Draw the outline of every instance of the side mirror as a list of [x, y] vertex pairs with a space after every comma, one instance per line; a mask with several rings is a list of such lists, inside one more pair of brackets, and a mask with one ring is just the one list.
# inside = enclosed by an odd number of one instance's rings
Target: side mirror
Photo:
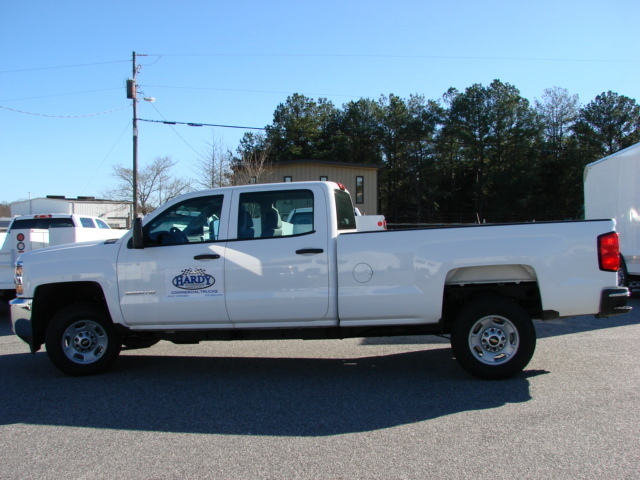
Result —
[[132, 241], [134, 249], [143, 249], [144, 247], [143, 233], [142, 222], [142, 218], [139, 217], [134, 219], [133, 230]]

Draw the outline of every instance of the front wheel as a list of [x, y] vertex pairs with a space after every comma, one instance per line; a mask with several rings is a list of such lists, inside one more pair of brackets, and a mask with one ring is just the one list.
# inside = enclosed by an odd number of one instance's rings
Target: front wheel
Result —
[[513, 376], [520, 372], [527, 366], [533, 355], [536, 343], [536, 335], [534, 326], [528, 314], [518, 305], [502, 298], [479, 299], [469, 304], [460, 312], [455, 321], [451, 333], [451, 341], [453, 353], [460, 364], [466, 371], [481, 379], [505, 379]]
[[89, 304], [78, 304], [66, 307], [59, 311], [52, 319], [47, 329], [45, 339], [47, 354], [54, 365], [63, 372], [70, 375], [83, 375], [99, 373], [109, 368], [115, 361], [120, 353], [122, 344], [119, 336], [106, 312], [97, 306]]

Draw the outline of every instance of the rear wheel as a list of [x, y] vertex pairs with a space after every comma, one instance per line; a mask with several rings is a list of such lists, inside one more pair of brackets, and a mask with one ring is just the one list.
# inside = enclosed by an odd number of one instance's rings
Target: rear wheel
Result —
[[63, 372], [70, 375], [83, 375], [99, 373], [109, 368], [116, 360], [120, 352], [122, 343], [107, 313], [101, 308], [95, 305], [87, 304], [79, 304], [66, 307], [55, 315], [48, 326], [45, 338], [47, 354], [54, 365]]
[[466, 371], [481, 379], [503, 379], [511, 377], [522, 371], [528, 364], [534, 353], [536, 342], [535, 328], [528, 314], [518, 305], [502, 298], [489, 298], [475, 301], [466, 306], [459, 314], [454, 323], [451, 334], [452, 349], [457, 360]]

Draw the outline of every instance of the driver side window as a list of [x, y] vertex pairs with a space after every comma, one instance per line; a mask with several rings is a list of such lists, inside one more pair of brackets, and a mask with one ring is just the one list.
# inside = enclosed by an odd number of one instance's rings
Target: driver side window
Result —
[[205, 243], [217, 241], [219, 233], [220, 217], [222, 209], [223, 195], [199, 197], [186, 200], [170, 207], [155, 218], [144, 227], [143, 235], [146, 247], [173, 245], [192, 243]]

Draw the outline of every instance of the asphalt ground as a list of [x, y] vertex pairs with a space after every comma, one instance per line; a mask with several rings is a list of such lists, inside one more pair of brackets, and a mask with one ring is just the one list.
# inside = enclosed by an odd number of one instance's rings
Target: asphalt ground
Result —
[[522, 374], [505, 381], [480, 381], [467, 375], [452, 357], [448, 342], [437, 337], [413, 337], [312, 341], [209, 342], [179, 346], [164, 341], [149, 349], [123, 351], [114, 368], [106, 374], [79, 378], [67, 377], [54, 368], [43, 351], [31, 356], [26, 345], [11, 333], [6, 308], [0, 307], [0, 479], [328, 479], [445, 479], [496, 478], [541, 479], [640, 479], [640, 301], [633, 298], [634, 313], [609, 319], [578, 317], [536, 324], [539, 340], [533, 360]]

